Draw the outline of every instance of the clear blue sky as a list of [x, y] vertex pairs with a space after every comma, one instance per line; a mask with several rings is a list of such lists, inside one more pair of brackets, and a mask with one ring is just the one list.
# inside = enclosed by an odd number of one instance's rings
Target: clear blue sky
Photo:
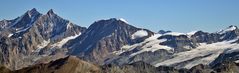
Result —
[[181, 32], [188, 32], [196, 30], [202, 30], [212, 32], [214, 32], [220, 29], [225, 28], [230, 25], [239, 25], [239, 0], [1, 0], [0, 5], [0, 19], [12, 19], [23, 14], [28, 10], [35, 8], [40, 12], [44, 14], [50, 9], [53, 9], [55, 13], [62, 17], [71, 21], [81, 26], [87, 27], [95, 21], [100, 19], [115, 18], [123, 18], [133, 25], [138, 27], [145, 28], [155, 31], [161, 30], [161, 29], [165, 30], [169, 30]]

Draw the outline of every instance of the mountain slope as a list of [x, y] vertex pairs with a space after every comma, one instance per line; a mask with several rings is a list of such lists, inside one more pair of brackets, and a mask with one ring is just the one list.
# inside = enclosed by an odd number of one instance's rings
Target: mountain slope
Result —
[[[113, 53], [119, 56], [107, 60], [107, 61], [104, 63], [109, 64], [111, 63], [120, 65], [124, 64], [127, 64], [139, 61], [143, 61], [152, 65], [155, 65], [156, 67], [161, 66], [173, 66], [180, 69], [183, 68], [187, 68], [189, 69], [194, 66], [200, 64], [208, 65], [214, 61], [221, 54], [226, 53], [229, 51], [237, 51], [239, 48], [239, 44], [237, 43], [239, 35], [238, 33], [239, 29], [235, 26], [229, 26], [229, 27], [219, 32], [211, 33], [204, 32], [200, 31], [197, 31], [193, 33], [185, 33], [187, 34], [182, 33], [170, 32], [162, 34], [155, 34], [144, 41], [142, 42], [130, 45], [124, 45], [121, 49], [121, 50], [116, 51]], [[222, 61], [227, 59], [221, 59]]]
[[[85, 33], [70, 42], [67, 46], [70, 47], [71, 51], [69, 53], [72, 55], [76, 55], [85, 59], [85, 60], [89, 60], [93, 62], [102, 64], [104, 61], [104, 60], [113, 56], [112, 53], [113, 51], [118, 50], [124, 45], [127, 44], [134, 44], [134, 43], [143, 41], [146, 38], [152, 35], [154, 33], [150, 31], [145, 29], [137, 28], [128, 24], [125, 20], [113, 18], [111, 19], [105, 20], [101, 20], [93, 23], [86, 31]], [[142, 36], [134, 38], [132, 35], [136, 32], [141, 30], [142, 31], [147, 34]]]
[[[11, 20], [4, 20], [0, 21], [0, 65], [5, 67], [0, 68], [2, 72], [12, 72], [7, 68], [19, 72], [25, 72], [29, 71], [34, 72], [79, 72], [76, 70], [85, 70], [88, 72], [126, 72], [140, 73], [143, 72], [167, 72], [173, 73], [198, 72], [206, 73], [209, 72], [237, 72], [239, 59], [238, 60], [239, 42], [239, 30], [237, 26], [230, 26], [222, 30], [212, 33], [201, 31], [195, 31], [188, 33], [183, 33], [161, 30], [157, 33], [142, 28], [138, 28], [129, 24], [125, 19], [119, 18], [113, 18], [94, 22], [88, 29], [77, 25], [59, 16], [51, 9], [45, 14], [41, 14], [34, 8], [29, 10], [21, 16]], [[69, 55], [73, 55], [93, 64], [102, 65], [100, 66], [96, 66], [71, 57], [63, 58]], [[83, 67], [84, 69], [78, 68]], [[27, 68], [20, 69], [24, 67]]]

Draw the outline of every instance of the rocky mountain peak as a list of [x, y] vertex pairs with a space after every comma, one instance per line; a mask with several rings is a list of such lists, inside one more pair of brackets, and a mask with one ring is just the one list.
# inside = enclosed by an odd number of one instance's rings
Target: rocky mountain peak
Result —
[[238, 27], [233, 25], [231, 25], [225, 29], [224, 28], [224, 32], [233, 31], [237, 29], [238, 29]]
[[56, 15], [53, 10], [54, 9], [50, 9], [47, 13], [47, 15], [51, 16], [52, 15]]
[[114, 25], [119, 24], [117, 25], [124, 24], [129, 24], [125, 19], [121, 18], [112, 18], [108, 19], [104, 19], [96, 21], [95, 23], [101, 23], [102, 26], [102, 23], [109, 23], [104, 25], [109, 25], [110, 24]]
[[120, 22], [125, 22], [123, 23], [129, 24], [129, 23], [126, 19], [122, 18], [112, 18], [108, 19], [108, 20]]
[[233, 25], [231, 25], [225, 29], [219, 31], [218, 33], [221, 34], [228, 32], [234, 31], [238, 29], [238, 27]]
[[14, 27], [14, 29], [24, 29], [32, 25], [34, 21], [35, 22], [42, 14], [38, 12], [34, 7], [33, 9], [29, 10], [26, 12], [24, 12], [26, 13], [21, 16], [13, 20], [15, 21], [10, 24], [7, 26]]
[[231, 28], [237, 28], [237, 26], [233, 25], [228, 26]]
[[41, 15], [40, 11], [39, 13], [34, 7], [33, 9], [29, 10], [26, 12], [25, 13], [25, 14], [20, 17], [24, 18], [28, 17], [26, 18], [32, 18], [32, 19], [38, 16], [39, 15]]
[[34, 8], [28, 11], [27, 12], [27, 13], [30, 17], [35, 15], [39, 15], [40, 13]]
[[[94, 34], [96, 32], [100, 32], [98, 33], [102, 32], [106, 32], [107, 31], [109, 33], [116, 31], [115, 30], [124, 28], [131, 27], [131, 25], [129, 25], [122, 21], [117, 19], [118, 18], [109, 18], [111, 19], [101, 20], [97, 21], [92, 24], [89, 28], [88, 30], [93, 30], [95, 31]], [[93, 32], [91, 31], [92, 33], [93, 34]]]

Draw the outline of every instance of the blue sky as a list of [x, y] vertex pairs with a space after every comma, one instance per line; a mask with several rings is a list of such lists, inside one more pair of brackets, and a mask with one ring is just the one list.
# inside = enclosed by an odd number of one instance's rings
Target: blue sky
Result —
[[219, 30], [225, 28], [230, 25], [235, 25], [239, 26], [239, 0], [1, 0], [0, 7], [1, 11], [0, 12], [0, 20], [5, 19], [12, 19], [23, 14], [28, 10], [35, 8], [40, 12], [44, 14], [50, 9], [53, 9], [55, 13], [62, 17], [71, 21], [81, 26], [87, 27], [95, 21], [100, 19], [117, 18], [123, 18], [127, 20], [130, 24], [137, 27], [146, 28], [155, 31], [162, 30], [160, 29], [166, 30], [170, 30], [180, 32], [188, 32], [196, 30], [202, 30], [210, 32], [214, 32]]

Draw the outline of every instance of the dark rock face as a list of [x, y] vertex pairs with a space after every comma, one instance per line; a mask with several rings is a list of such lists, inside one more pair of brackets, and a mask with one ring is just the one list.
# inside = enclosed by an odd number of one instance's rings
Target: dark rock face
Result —
[[162, 36], [157, 39], [169, 39], [166, 41], [159, 44], [163, 45], [167, 45], [174, 48], [174, 51], [177, 52], [187, 51], [186, 47], [185, 49], [184, 46], [188, 46], [192, 48], [195, 48], [197, 46], [195, 42], [194, 44], [193, 41], [185, 35], [174, 36], [172, 35], [164, 35], [166, 36]]
[[40, 14], [35, 8], [31, 10], [26, 12], [24, 15], [19, 18], [16, 19], [18, 20], [11, 25], [9, 26], [12, 28], [18, 29], [22, 29], [32, 26], [32, 24], [43, 14]]
[[[150, 31], [149, 30], [137, 28], [133, 26], [129, 25], [125, 22], [114, 18], [111, 19], [98, 21], [94, 23], [87, 29], [85, 33], [81, 34], [83, 35], [79, 37], [67, 44], [70, 48], [71, 46], [71, 50], [70, 54], [75, 55], [77, 55], [86, 59], [86, 60], [90, 60], [94, 62], [101, 63], [107, 58], [111, 57], [112, 56], [111, 54], [112, 52], [120, 49], [123, 45], [130, 44], [134, 44], [134, 43], [143, 41], [146, 38], [152, 35], [154, 33]], [[138, 30], [143, 30], [147, 31], [148, 34], [149, 35], [144, 37], [136, 39], [131, 39], [131, 35]]]
[[210, 66], [214, 66], [219, 63], [221, 63], [225, 61], [237, 61], [239, 58], [239, 52], [238, 51], [234, 51], [230, 53], [223, 53], [218, 56], [211, 64], [210, 62]]
[[49, 11], [48, 11], [46, 15], [44, 15], [38, 19], [35, 23], [37, 28], [41, 35], [43, 35], [44, 40], [45, 39], [49, 39], [50, 37], [51, 41], [57, 41], [63, 38], [65, 38], [69, 36], [72, 36], [76, 34], [83, 33], [86, 29], [86, 28], [78, 26], [74, 24], [69, 21], [62, 18], [57, 15], [51, 10]]
[[164, 34], [166, 33], [173, 32], [171, 31], [159, 30], [158, 33], [160, 34]]
[[[239, 35], [239, 28], [238, 30], [237, 26], [229, 26], [227, 29], [220, 31], [216, 33], [209, 33], [200, 31], [196, 32], [193, 36], [192, 34], [192, 40], [198, 43], [205, 43], [205, 42], [209, 44], [212, 43], [224, 41], [232, 40], [238, 37]], [[233, 28], [235, 29], [232, 29]]]
[[[205, 43], [206, 42], [206, 43], [213, 43], [213, 42], [218, 42], [219, 39], [219, 34], [214, 34], [214, 33], [211, 34], [211, 33], [203, 32], [203, 31], [199, 31], [197, 32], [194, 35], [192, 35], [192, 37], [193, 39], [192, 40], [199, 43]], [[214, 37], [215, 36], [215, 37]], [[215, 38], [215, 39], [214, 39]]]

